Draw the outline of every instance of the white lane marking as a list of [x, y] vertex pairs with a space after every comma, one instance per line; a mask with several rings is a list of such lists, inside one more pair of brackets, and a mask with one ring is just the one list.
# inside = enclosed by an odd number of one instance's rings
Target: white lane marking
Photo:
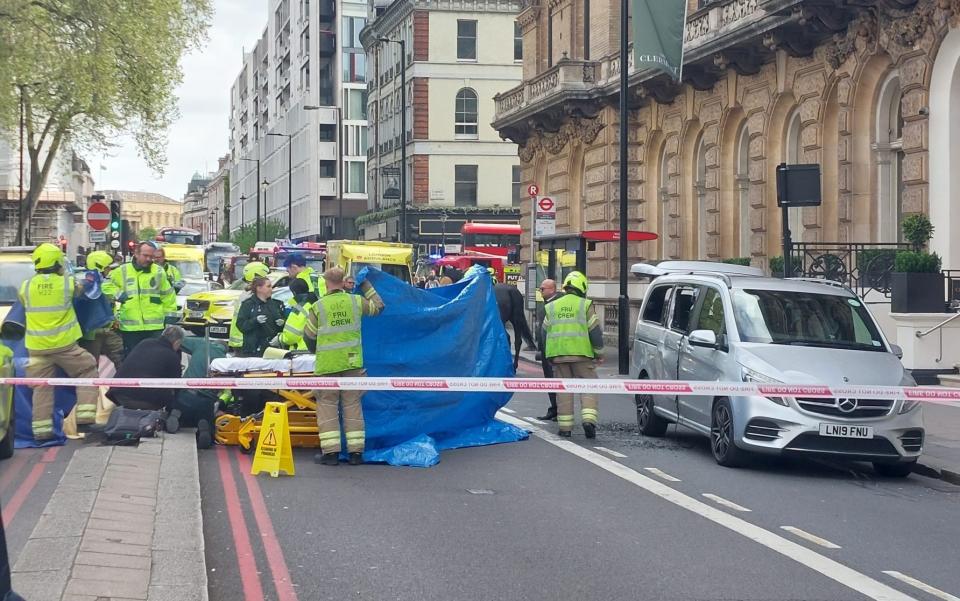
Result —
[[643, 469], [663, 479], [670, 482], [681, 482], [681, 480], [670, 475], [664, 472], [657, 468], [651, 467], [646, 467]]
[[599, 446], [594, 447], [594, 449], [605, 453], [613, 457], [620, 458], [626, 458], [627, 455], [612, 450], [605, 447]]
[[539, 428], [533, 428], [514, 418], [503, 416], [502, 420], [517, 426], [528, 428], [533, 435], [675, 505], [705, 518], [801, 564], [849, 588], [878, 601], [918, 601], [913, 598], [883, 583], [777, 534], [691, 497], [651, 478], [643, 475], [616, 461]]
[[506, 407], [502, 407], [501, 410], [507, 413], [511, 414], [515, 414], [516, 412], [513, 410]]
[[546, 425], [546, 422], [540, 420], [533, 417], [525, 416], [521, 418], [525, 420], [534, 424], [541, 425]]
[[720, 505], [739, 512], [751, 512], [751, 510], [717, 495], [710, 493], [703, 493], [702, 496], [711, 500]]
[[814, 535], [803, 530], [792, 526], [781, 526], [782, 530], [789, 532], [801, 538], [818, 545], [830, 549], [841, 549], [842, 547], [831, 542], [821, 537]]
[[925, 592], [944, 601], [960, 601], [960, 597], [955, 596], [940, 590], [925, 583], [897, 571], [883, 571], [883, 573]]

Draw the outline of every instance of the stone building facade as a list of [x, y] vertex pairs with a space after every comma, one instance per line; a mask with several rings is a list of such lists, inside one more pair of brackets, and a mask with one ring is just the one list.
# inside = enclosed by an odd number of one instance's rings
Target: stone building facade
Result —
[[[629, 229], [657, 232], [658, 241], [631, 243], [629, 262], [656, 258], [710, 259], [749, 258], [754, 265], [767, 266], [770, 257], [781, 255], [781, 214], [776, 201], [775, 169], [779, 163], [820, 163], [822, 171], [823, 206], [791, 210], [790, 221], [794, 239], [811, 243], [898, 242], [902, 217], [915, 213], [929, 213], [937, 228], [931, 246], [944, 258], [944, 268], [960, 268], [960, 202], [960, 46], [960, 0], [889, 0], [818, 2], [806, 0], [690, 0], [682, 80], [679, 85], [652, 71], [635, 70], [629, 57]], [[618, 227], [619, 29], [619, 0], [534, 0], [520, 15], [524, 47], [524, 83], [496, 97], [495, 129], [519, 145], [523, 184], [536, 183], [558, 203], [558, 233]], [[619, 260], [616, 245], [601, 245], [588, 255], [588, 275], [599, 284], [599, 295], [612, 298]], [[530, 249], [530, 206], [524, 202], [524, 249]]]

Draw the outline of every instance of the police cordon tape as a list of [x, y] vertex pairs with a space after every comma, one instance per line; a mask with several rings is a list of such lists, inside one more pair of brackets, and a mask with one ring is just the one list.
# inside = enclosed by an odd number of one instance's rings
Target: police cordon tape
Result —
[[301, 376], [291, 377], [276, 377], [146, 378], [36, 378], [22, 377], [0, 378], [0, 384], [36, 387], [49, 386], [134, 388], [251, 389], [281, 389], [285, 390], [330, 389], [372, 391], [507, 392], [542, 392], [611, 394], [616, 395], [661, 394], [684, 396], [741, 396], [839, 398], [862, 398], [892, 400], [902, 399], [938, 403], [952, 403], [960, 401], [960, 388], [851, 385], [835, 386], [801, 384], [603, 379], [488, 378], [472, 377], [349, 377], [345, 378]]

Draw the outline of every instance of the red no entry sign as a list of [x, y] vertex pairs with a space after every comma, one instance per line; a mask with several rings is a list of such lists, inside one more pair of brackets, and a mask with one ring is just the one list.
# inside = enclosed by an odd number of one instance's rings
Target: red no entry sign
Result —
[[87, 221], [90, 227], [96, 230], [105, 230], [109, 225], [111, 217], [110, 209], [105, 203], [99, 202], [94, 202], [89, 207], [87, 213]]
[[545, 212], [552, 212], [555, 207], [555, 203], [551, 198], [547, 197], [542, 197], [538, 202], [538, 207], [540, 211]]

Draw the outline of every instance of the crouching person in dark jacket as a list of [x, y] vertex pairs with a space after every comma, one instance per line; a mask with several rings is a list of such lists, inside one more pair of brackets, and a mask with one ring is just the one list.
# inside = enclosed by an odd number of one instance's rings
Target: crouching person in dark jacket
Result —
[[[184, 330], [178, 326], [167, 326], [159, 338], [144, 339], [136, 345], [121, 365], [115, 377], [119, 379], [152, 378], [180, 378], [182, 374], [181, 357], [180, 349], [185, 335]], [[170, 411], [177, 390], [173, 388], [111, 388], [107, 393], [107, 397], [120, 406], [135, 409]], [[179, 428], [178, 415], [174, 415], [167, 419], [167, 430], [173, 432]]]

